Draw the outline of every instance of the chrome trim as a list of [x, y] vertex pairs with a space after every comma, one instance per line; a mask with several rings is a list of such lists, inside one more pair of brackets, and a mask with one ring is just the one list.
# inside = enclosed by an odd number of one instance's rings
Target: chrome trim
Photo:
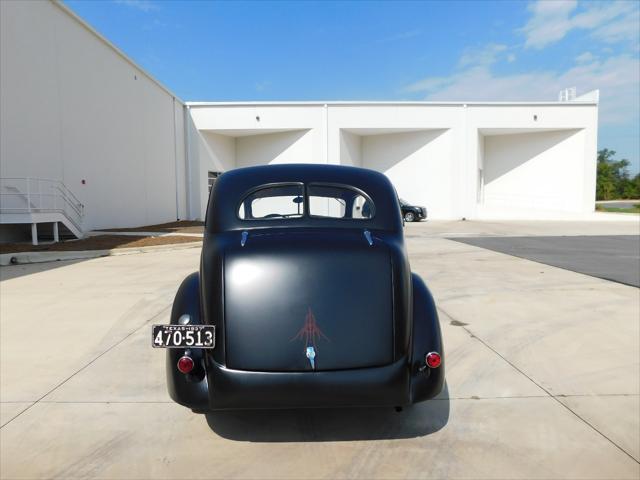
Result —
[[363, 233], [370, 246], [374, 245], [373, 244], [373, 239], [370, 231], [369, 230], [365, 230]]
[[178, 324], [183, 325], [187, 325], [191, 322], [191, 318], [188, 314], [184, 314], [180, 316], [178, 320]]
[[312, 369], [315, 370], [315, 357], [316, 355], [315, 350], [313, 346], [308, 346], [306, 349], [306, 357], [309, 359]]
[[246, 243], [248, 236], [249, 235], [247, 231], [243, 231], [241, 235], [241, 247], [244, 247]]

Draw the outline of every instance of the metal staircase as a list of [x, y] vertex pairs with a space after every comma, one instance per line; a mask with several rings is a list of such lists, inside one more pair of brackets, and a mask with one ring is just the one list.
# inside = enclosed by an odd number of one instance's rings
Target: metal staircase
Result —
[[0, 178], [0, 224], [31, 224], [32, 243], [37, 246], [38, 240], [38, 233], [37, 224], [42, 223], [53, 223], [53, 240], [58, 241], [60, 236], [58, 227], [60, 223], [76, 238], [83, 238], [83, 228], [84, 206], [70, 190], [60, 181], [47, 179], [19, 177]]

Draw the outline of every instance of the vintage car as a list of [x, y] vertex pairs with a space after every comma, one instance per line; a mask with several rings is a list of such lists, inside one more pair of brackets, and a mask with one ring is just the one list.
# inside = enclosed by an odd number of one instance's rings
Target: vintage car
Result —
[[168, 348], [166, 369], [169, 394], [178, 403], [200, 413], [224, 409], [242, 409], [359, 406], [392, 406], [397, 408], [434, 397], [441, 391], [444, 381], [444, 358], [440, 327], [433, 297], [419, 276], [411, 273], [404, 241], [402, 219], [395, 189], [383, 174], [360, 168], [325, 165], [276, 165], [236, 169], [220, 175], [209, 199], [199, 272], [189, 275], [180, 286], [173, 305], [170, 325], [153, 325], [152, 339], [153, 347]]

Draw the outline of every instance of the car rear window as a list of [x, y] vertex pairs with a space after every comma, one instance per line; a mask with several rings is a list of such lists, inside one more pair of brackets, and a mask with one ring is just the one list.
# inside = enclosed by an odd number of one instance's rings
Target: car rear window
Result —
[[271, 219], [294, 218], [303, 216], [304, 212], [304, 186], [301, 184], [288, 184], [269, 187], [260, 188], [247, 195], [242, 202], [239, 207], [238, 215], [240, 219], [250, 220], [255, 219]]
[[370, 198], [364, 193], [355, 188], [343, 185], [311, 183], [306, 186], [306, 198], [304, 184], [285, 184], [264, 186], [253, 190], [243, 198], [238, 210], [238, 217], [242, 220], [278, 219], [299, 218], [305, 216], [305, 197], [308, 201], [308, 216], [323, 218], [364, 220], [373, 218], [375, 212], [374, 205]]
[[374, 213], [374, 206], [372, 201], [362, 192], [350, 187], [345, 186], [314, 184], [309, 184], [307, 188], [307, 193], [309, 201], [309, 214], [314, 217], [336, 218], [343, 219], [369, 219], [373, 217]]

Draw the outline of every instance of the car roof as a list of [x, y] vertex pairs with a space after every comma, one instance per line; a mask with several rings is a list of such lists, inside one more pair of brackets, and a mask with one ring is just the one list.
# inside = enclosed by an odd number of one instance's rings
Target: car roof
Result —
[[[356, 167], [320, 164], [279, 164], [235, 169], [224, 173], [217, 179], [209, 201], [206, 219], [206, 230], [213, 233], [231, 230], [272, 227], [356, 227], [397, 231], [402, 229], [398, 202], [394, 187], [385, 175], [376, 171]], [[240, 204], [246, 195], [256, 188], [281, 183], [319, 183], [350, 186], [360, 190], [370, 197], [375, 206], [375, 216], [371, 219], [295, 218], [266, 220], [262, 219], [243, 220], [238, 217], [238, 211]]]

